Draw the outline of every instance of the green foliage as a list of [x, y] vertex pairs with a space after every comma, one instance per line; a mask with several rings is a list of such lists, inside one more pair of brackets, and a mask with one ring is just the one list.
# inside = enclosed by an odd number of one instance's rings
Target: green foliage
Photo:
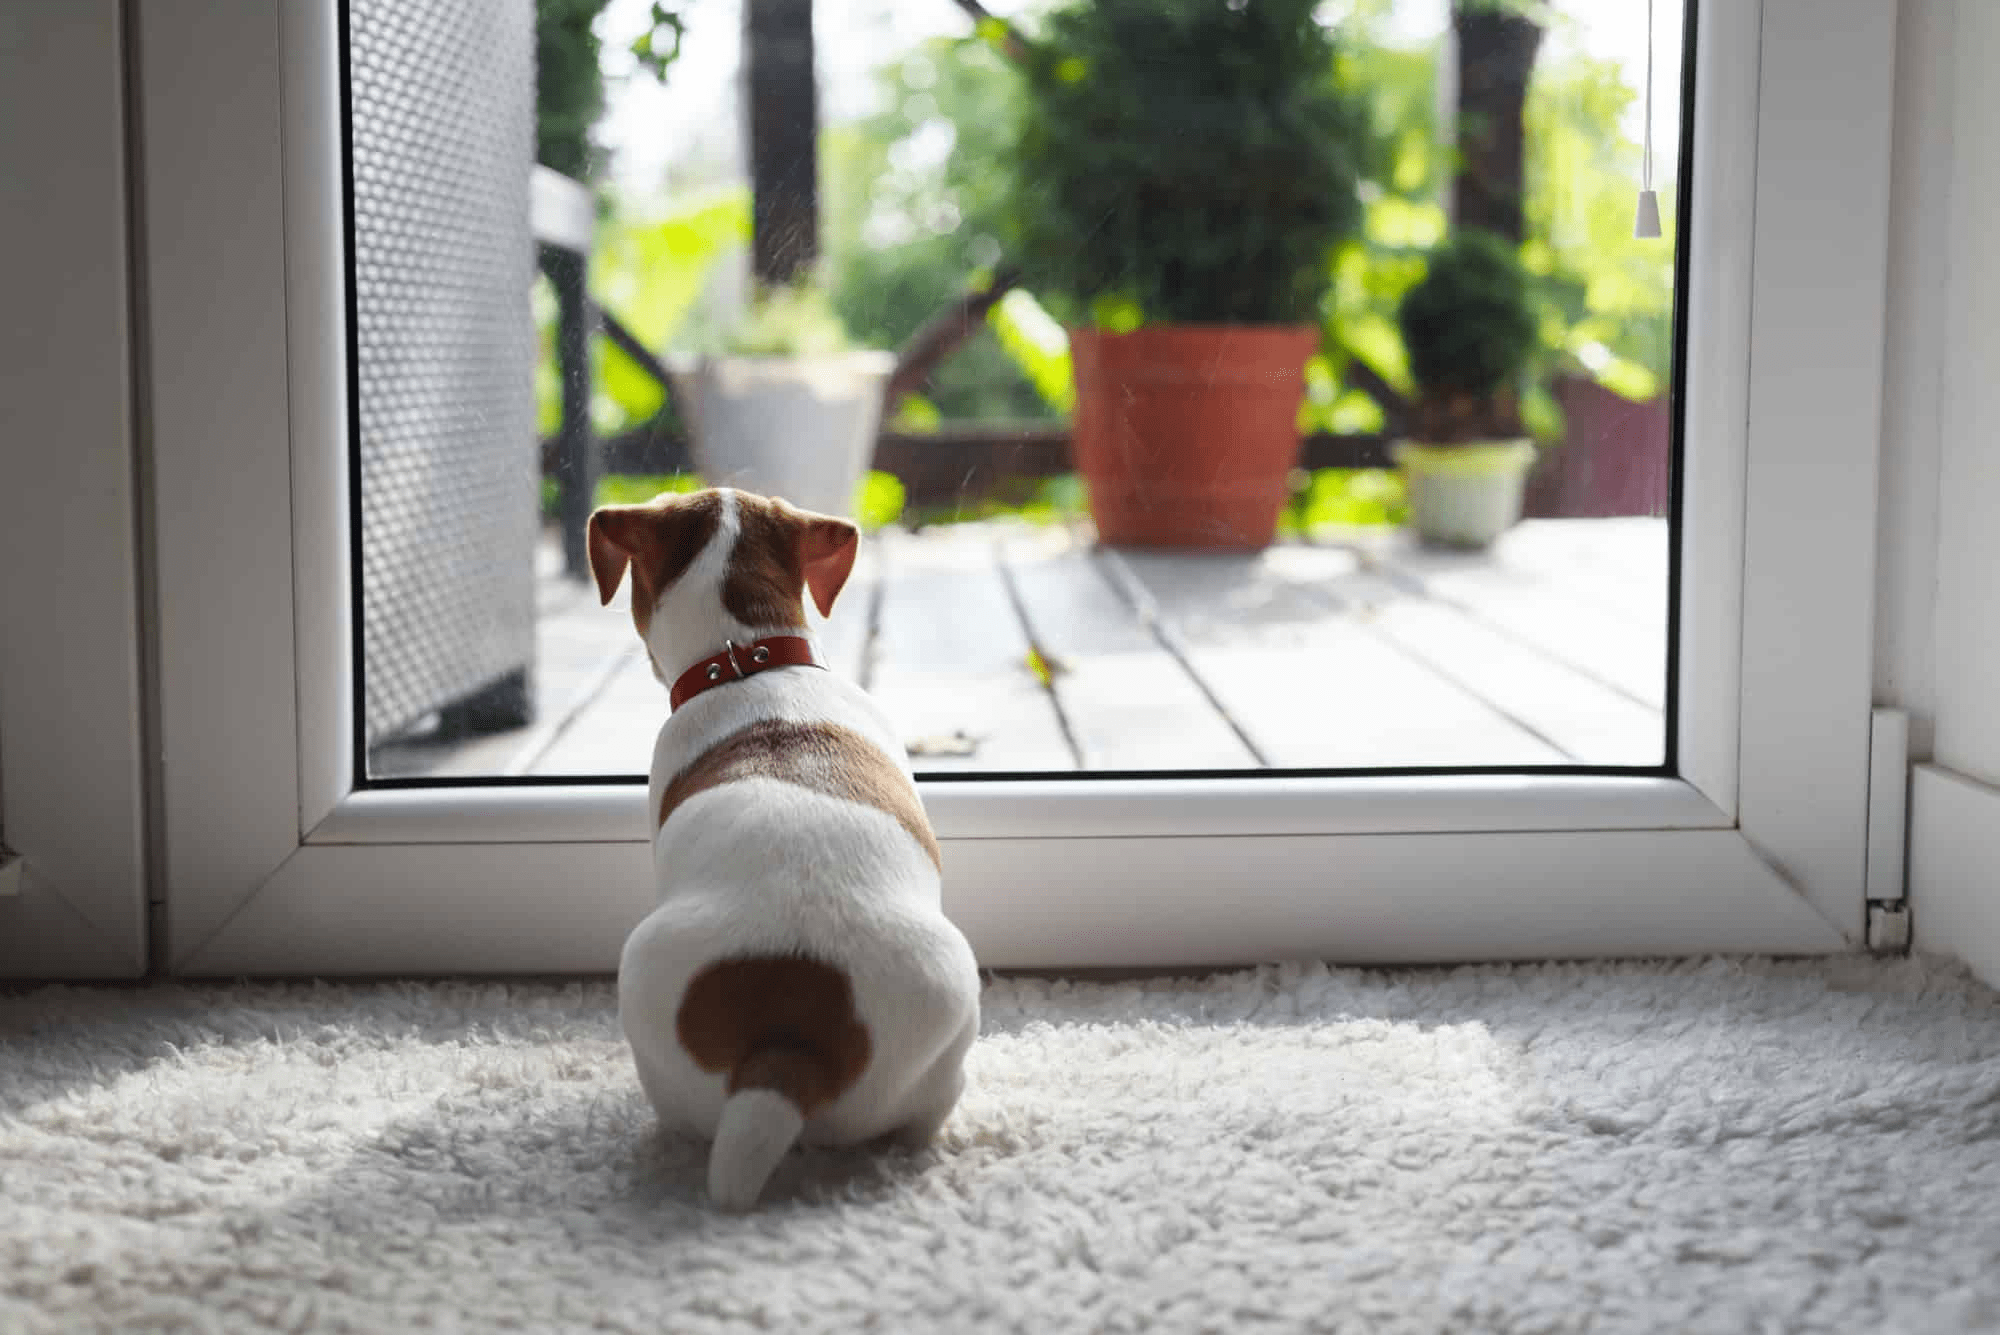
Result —
[[[1634, 239], [1632, 213], [1640, 149], [1617, 128], [1634, 95], [1616, 63], [1578, 55], [1551, 59], [1545, 53], [1536, 68], [1526, 102], [1526, 241], [1519, 251], [1536, 320], [1534, 373], [1521, 396], [1520, 416], [1532, 434], [1546, 440], [1562, 436], [1562, 416], [1546, 384], [1548, 373], [1586, 374], [1624, 396], [1643, 401], [1660, 391], [1669, 369], [1672, 339], [1673, 241]], [[1374, 25], [1388, 7], [1379, 0], [1358, 0], [1342, 35], [1341, 78], [1369, 106], [1373, 146], [1361, 235], [1337, 252], [1327, 307], [1327, 374], [1316, 383], [1310, 364], [1304, 429], [1381, 430], [1386, 420], [1367, 389], [1362, 367], [1407, 399], [1416, 389], [1394, 316], [1402, 297], [1425, 273], [1425, 255], [1448, 228], [1439, 190], [1453, 164], [1437, 142], [1437, 43], [1406, 50], [1382, 42]], [[1663, 211], [1672, 227], [1672, 189], [1663, 187]]]
[[866, 475], [858, 491], [855, 509], [856, 521], [865, 532], [872, 532], [896, 523], [902, 517], [906, 499], [905, 489], [899, 478], [885, 472], [871, 471]]
[[610, 0], [536, 0], [537, 161], [574, 179], [585, 180], [594, 175], [597, 154], [590, 135], [604, 109], [604, 85], [600, 67], [600, 44], [592, 26]]
[[1317, 0], [1087, 0], [1052, 13], [1026, 67], [1026, 96], [1018, 123], [1012, 208], [1017, 253], [1045, 295], [1059, 294], [1084, 309], [1106, 297], [1151, 319], [1191, 323], [1284, 322], [1317, 317], [1329, 253], [1360, 221], [1356, 187], [1366, 146], [1362, 111], [1336, 78], [1334, 38], [1316, 17]]
[[1539, 278], [1538, 295], [1543, 308], [1543, 344], [1558, 365], [1589, 375], [1624, 397], [1644, 401], [1661, 391], [1670, 366], [1673, 331], [1673, 260], [1674, 192], [1670, 184], [1660, 190], [1667, 238], [1635, 238], [1632, 223], [1642, 153], [1615, 128], [1636, 95], [1613, 62], [1578, 56], [1538, 71], [1526, 108], [1527, 143], [1524, 265]]
[[851, 350], [854, 344], [823, 286], [811, 279], [788, 285], [763, 287], [754, 294], [741, 321], [722, 335], [715, 348], [728, 355], [748, 357], [804, 357], [836, 355]]
[[1026, 290], [1016, 289], [1006, 294], [988, 313], [988, 325], [1004, 349], [1029, 380], [1044, 403], [1065, 415], [1074, 408], [1074, 387], [1067, 333]]
[[1088, 513], [1086, 488], [1081, 478], [1074, 474], [1064, 474], [1046, 478], [1007, 478], [990, 494], [944, 506], [921, 507], [904, 516], [911, 526], [918, 527], [1008, 517], [1040, 525], [1069, 524], [1081, 521]]
[[[659, 218], [633, 217], [615, 212], [600, 223], [591, 262], [590, 285], [593, 296], [652, 350], [670, 347], [682, 334], [715, 262], [731, 249], [748, 243], [751, 217], [749, 191], [738, 188], [694, 200]], [[616, 434], [650, 420], [663, 406], [664, 394], [653, 378], [605, 338], [592, 339], [593, 383], [592, 423], [600, 435]], [[538, 428], [544, 436], [554, 431], [560, 419], [560, 390], [554, 353], [555, 301], [545, 282], [536, 283], [534, 310], [540, 344], [536, 379]]]
[[[698, 475], [691, 473], [672, 474], [614, 474], [600, 478], [594, 502], [596, 506], [645, 503], [662, 493], [683, 494], [700, 490], [705, 485]], [[857, 522], [863, 530], [871, 532], [895, 523], [902, 517], [905, 495], [902, 483], [893, 475], [881, 472], [869, 472], [857, 487], [855, 513]], [[544, 481], [544, 512], [552, 513], [554, 502], [554, 481]]]
[[[1000, 257], [1010, 128], [1020, 96], [1019, 76], [980, 41], [936, 38], [915, 45], [876, 73], [882, 109], [856, 124], [831, 127], [822, 133], [823, 231], [833, 301], [855, 338], [871, 346], [900, 347], [927, 321], [985, 275]], [[925, 398], [939, 421], [1049, 418], [1054, 416], [992, 330], [977, 333], [934, 371]]]
[[649, 26], [631, 44], [630, 51], [640, 65], [663, 82], [671, 65], [679, 58], [686, 29], [685, 20], [680, 10], [656, 1], [650, 8]]
[[642, 504], [663, 493], [684, 494], [701, 490], [704, 485], [697, 475], [690, 473], [673, 474], [611, 474], [599, 479], [594, 505]]
[[[595, 176], [602, 157], [590, 135], [604, 111], [604, 81], [601, 69], [601, 45], [593, 26], [610, 0], [536, 0], [537, 161], [574, 179], [588, 181]], [[649, 27], [633, 44], [632, 50], [640, 65], [662, 81], [680, 52], [684, 5], [654, 3]]]
[[1312, 471], [1295, 491], [1281, 519], [1281, 531], [1304, 536], [1326, 528], [1393, 526], [1405, 523], [1408, 511], [1406, 487], [1400, 471], [1381, 469], [1322, 469]]
[[1535, 349], [1537, 316], [1529, 303], [1525, 278], [1512, 246], [1492, 233], [1467, 229], [1433, 251], [1425, 277], [1405, 294], [1398, 310], [1398, 323], [1415, 383], [1426, 397], [1445, 393], [1485, 397], [1515, 387]]

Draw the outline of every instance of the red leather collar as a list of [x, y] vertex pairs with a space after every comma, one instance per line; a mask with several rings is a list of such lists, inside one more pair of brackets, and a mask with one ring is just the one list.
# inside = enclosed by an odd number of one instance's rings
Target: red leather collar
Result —
[[677, 678], [670, 691], [670, 709], [677, 710], [694, 697], [715, 686], [746, 678], [770, 669], [789, 666], [825, 667], [816, 657], [810, 640], [802, 636], [782, 635], [763, 638], [741, 647], [727, 640], [722, 652], [696, 663]]

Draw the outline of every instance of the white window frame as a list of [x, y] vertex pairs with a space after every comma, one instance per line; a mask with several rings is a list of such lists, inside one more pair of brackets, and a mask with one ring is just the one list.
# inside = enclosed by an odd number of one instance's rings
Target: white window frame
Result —
[[0, 48], [0, 243], [7, 258], [7, 314], [0, 322], [0, 842], [21, 858], [19, 889], [0, 896], [0, 979], [121, 978], [144, 973], [148, 964], [143, 711], [133, 398], [124, 18], [119, 0], [77, 0], [66, 5], [11, 8]]
[[[1700, 16], [1695, 144], [1677, 779], [1566, 776], [970, 782], [925, 787], [945, 852], [947, 906], [990, 966], [1221, 964], [1299, 956], [1378, 962], [1852, 949], [1861, 941], [1894, 13], [1871, 0], [1710, 0]], [[332, 0], [138, 0], [153, 499], [156, 520], [167, 959], [192, 975], [606, 970], [655, 893], [641, 786], [357, 790], [354, 784], [337, 38]]]

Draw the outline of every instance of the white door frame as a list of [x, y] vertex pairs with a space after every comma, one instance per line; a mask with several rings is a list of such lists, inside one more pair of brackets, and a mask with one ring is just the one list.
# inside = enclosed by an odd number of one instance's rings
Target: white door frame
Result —
[[[959, 782], [926, 789], [945, 849], [947, 904], [989, 965], [1170, 965], [1309, 956], [1371, 962], [1732, 951], [1821, 952], [1854, 948], [1861, 933], [1895, 7], [1864, 0], [1710, 0], [1699, 27], [1680, 637], [1679, 779], [1540, 777]], [[157, 512], [169, 960], [186, 974], [603, 971], [653, 897], [642, 786], [356, 790], [353, 765], [337, 31], [333, 0], [138, 1], [153, 387], [150, 409]]]
[[7, 256], [8, 312], [0, 324], [0, 842], [23, 856], [20, 893], [0, 898], [0, 978], [110, 978], [136, 976], [147, 968], [139, 562], [133, 440], [124, 35], [119, 0], [77, 0], [61, 6], [22, 6], [10, 11], [0, 53], [0, 242]]

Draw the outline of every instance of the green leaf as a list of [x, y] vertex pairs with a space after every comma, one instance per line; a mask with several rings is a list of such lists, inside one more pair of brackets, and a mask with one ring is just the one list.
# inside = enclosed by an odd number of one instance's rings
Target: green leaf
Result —
[[989, 310], [987, 320], [1010, 359], [1024, 372], [1046, 403], [1065, 414], [1074, 408], [1074, 386], [1067, 334], [1026, 289], [1012, 289]]
[[936, 433], [943, 421], [943, 415], [933, 401], [921, 395], [910, 394], [903, 397], [892, 423], [895, 430], [913, 434], [925, 434]]
[[1131, 333], [1142, 327], [1145, 322], [1144, 313], [1138, 302], [1127, 296], [1113, 294], [1099, 296], [1091, 302], [1092, 320], [1098, 329], [1113, 333]]
[[887, 473], [871, 470], [857, 487], [855, 510], [857, 521], [864, 531], [873, 532], [895, 523], [903, 516], [907, 493], [900, 479]]

